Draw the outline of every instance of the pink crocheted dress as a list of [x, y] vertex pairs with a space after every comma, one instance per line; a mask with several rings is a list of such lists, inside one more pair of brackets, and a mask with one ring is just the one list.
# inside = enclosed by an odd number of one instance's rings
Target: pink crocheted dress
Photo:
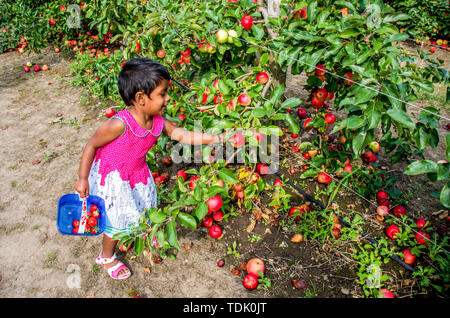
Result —
[[131, 227], [136, 225], [141, 214], [144, 210], [157, 206], [157, 195], [154, 181], [146, 162], [146, 154], [156, 142], [164, 127], [165, 123], [164, 118], [160, 115], [153, 116], [153, 125], [151, 130], [146, 130], [139, 125], [129, 111], [124, 109], [111, 118], [117, 118], [124, 123], [125, 129], [122, 135], [102, 147], [98, 148], [89, 175], [90, 194], [96, 195], [104, 199], [107, 217], [106, 227], [104, 234], [111, 237], [116, 233], [129, 231]]

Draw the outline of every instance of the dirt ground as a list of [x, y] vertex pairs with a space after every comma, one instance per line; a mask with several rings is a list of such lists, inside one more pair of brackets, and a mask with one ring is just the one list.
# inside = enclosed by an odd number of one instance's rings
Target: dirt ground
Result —
[[[252, 244], [245, 229], [251, 222], [250, 215], [243, 213], [224, 224], [224, 239], [212, 240], [203, 227], [195, 231], [183, 228], [179, 234], [180, 246], [189, 245], [190, 249], [180, 249], [175, 260], [165, 259], [161, 264], [154, 264], [151, 255], [144, 254], [135, 259], [134, 252], [118, 254], [130, 268], [133, 274], [128, 280], [114, 281], [101, 269], [94, 265], [101, 246], [101, 236], [81, 238], [59, 234], [56, 226], [57, 198], [66, 193], [73, 193], [83, 147], [100, 123], [107, 120], [91, 107], [80, 105], [81, 88], [74, 88], [67, 82], [70, 78], [70, 57], [45, 49], [41, 54], [23, 55], [13, 52], [0, 55], [0, 127], [5, 126], [6, 130], [0, 130], [0, 152], [2, 183], [0, 190], [0, 297], [51, 297], [117, 297], [212, 298], [283, 297], [287, 298], [306, 297], [364, 297], [357, 282], [355, 262], [324, 248], [321, 242], [307, 240], [299, 245], [291, 243], [292, 230], [258, 223], [252, 232], [262, 238]], [[273, 282], [270, 288], [248, 291], [242, 286], [243, 273], [235, 277], [230, 270], [253, 257], [261, 257], [266, 263], [266, 275]], [[49, 65], [50, 71], [24, 73], [23, 68], [27, 61]], [[306, 280], [308, 288], [301, 291], [292, 288], [291, 280], [294, 276]], [[239, 256], [227, 254], [227, 248], [237, 241]], [[216, 266], [219, 259], [225, 259], [225, 267]], [[396, 268], [396, 274], [407, 275], [402, 268]], [[296, 196], [295, 201], [304, 202], [304, 198]], [[171, 173], [181, 167], [171, 166]]]

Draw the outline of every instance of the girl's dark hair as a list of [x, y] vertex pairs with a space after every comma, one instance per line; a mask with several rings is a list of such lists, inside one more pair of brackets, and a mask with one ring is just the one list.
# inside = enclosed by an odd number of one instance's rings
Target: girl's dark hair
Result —
[[125, 63], [118, 77], [118, 89], [121, 96], [126, 105], [131, 106], [137, 92], [141, 92], [150, 95], [155, 88], [165, 79], [170, 81], [171, 76], [166, 67], [148, 58], [139, 58], [131, 59]]

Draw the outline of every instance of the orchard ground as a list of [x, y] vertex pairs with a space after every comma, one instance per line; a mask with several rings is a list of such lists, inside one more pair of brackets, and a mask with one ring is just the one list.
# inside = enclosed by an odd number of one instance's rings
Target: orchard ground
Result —
[[[246, 231], [252, 223], [252, 213], [243, 211], [226, 222], [222, 221], [224, 236], [220, 241], [209, 237], [206, 228], [202, 227], [195, 231], [183, 227], [178, 235], [181, 247], [174, 261], [168, 258], [158, 265], [152, 261], [154, 256], [147, 252], [135, 259], [133, 251], [118, 254], [130, 268], [133, 274], [128, 280], [114, 281], [94, 262], [101, 248], [101, 236], [81, 238], [61, 235], [56, 228], [56, 215], [58, 198], [65, 193], [73, 193], [83, 147], [105, 117], [100, 113], [100, 102], [89, 99], [82, 90], [69, 85], [71, 56], [47, 48], [40, 54], [20, 54], [14, 51], [0, 55], [0, 107], [1, 111], [0, 126], [6, 126], [6, 130], [0, 130], [0, 152], [2, 183], [0, 190], [0, 297], [188, 297], [288, 297], [364, 297], [361, 286], [357, 284], [357, 263], [349, 256], [350, 252], [332, 247], [332, 238], [324, 243], [308, 239], [299, 244], [289, 242], [296, 230], [276, 225], [280, 222], [265, 224], [259, 220], [251, 231]], [[412, 177], [403, 175], [405, 163], [392, 166], [380, 155], [381, 163], [399, 178], [397, 185], [400, 190], [411, 195], [407, 208], [411, 214], [429, 219], [436, 225], [443, 221], [431, 213], [438, 210], [439, 200], [430, 197], [430, 185], [440, 190], [438, 183], [430, 184], [422, 176]], [[384, 226], [374, 220], [374, 208], [365, 201], [342, 189], [335, 202], [350, 216], [355, 211], [362, 214], [370, 227], [370, 234], [381, 236]], [[245, 270], [236, 276], [232, 274], [232, 269], [257, 256], [265, 261], [266, 276], [271, 282], [271, 287], [248, 291], [242, 285]], [[410, 273], [392, 261], [384, 270], [392, 279], [385, 284], [395, 290], [397, 297], [410, 297], [414, 281]], [[288, 77], [288, 96], [306, 97], [302, 87], [305, 82], [303, 74]], [[287, 171], [289, 166], [301, 171], [298, 160], [282, 151], [282, 157], [288, 158], [281, 171], [293, 181], [298, 174], [291, 176]], [[22, 72], [27, 61], [40, 65], [47, 64], [51, 69], [46, 72]], [[170, 188], [181, 165], [164, 166], [159, 159], [160, 172], [168, 171], [171, 177]], [[445, 145], [441, 144], [426, 154], [434, 159], [444, 159]], [[292, 277], [306, 280], [307, 288], [297, 291], [291, 284]], [[290, 190], [293, 202], [304, 203], [306, 199]], [[226, 250], [237, 242], [236, 254], [228, 255]], [[441, 113], [449, 117], [450, 107], [444, 103]], [[310, 182], [306, 190], [312, 194], [317, 184]], [[446, 124], [442, 119], [438, 130], [444, 135]], [[300, 134], [296, 141], [307, 140], [308, 134]], [[225, 266], [219, 268], [216, 262], [225, 259]], [[422, 106], [431, 104], [428, 100], [415, 103]], [[286, 133], [284, 143], [292, 142], [290, 135]], [[448, 53], [441, 52], [442, 56], [448, 62]], [[269, 199], [262, 197], [261, 201], [268, 203]], [[267, 180], [276, 178], [268, 175]]]

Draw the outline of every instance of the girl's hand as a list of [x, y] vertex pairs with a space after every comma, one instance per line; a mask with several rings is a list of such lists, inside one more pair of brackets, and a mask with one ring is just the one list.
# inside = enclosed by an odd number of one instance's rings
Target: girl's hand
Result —
[[86, 197], [89, 195], [89, 183], [87, 179], [78, 179], [76, 183], [75, 184], [74, 188], [79, 194], [81, 198]]

